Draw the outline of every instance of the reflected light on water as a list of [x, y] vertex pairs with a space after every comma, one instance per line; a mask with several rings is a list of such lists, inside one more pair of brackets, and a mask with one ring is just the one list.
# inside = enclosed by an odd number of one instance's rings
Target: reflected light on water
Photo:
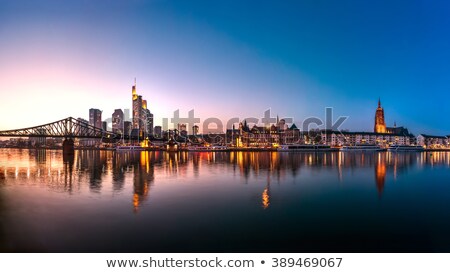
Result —
[[447, 216], [450, 205], [450, 186], [447, 182], [450, 175], [450, 153], [440, 152], [424, 153], [358, 152], [300, 152], [296, 153], [258, 152], [210, 152], [108, 151], [76, 150], [72, 157], [63, 157], [61, 151], [0, 149], [0, 230], [9, 236], [0, 237], [0, 252], [5, 245], [12, 251], [57, 251], [138, 252], [203, 251], [207, 252], [260, 251], [303, 251], [348, 252], [417, 250], [450, 251], [450, 221]]
[[[415, 167], [421, 168], [426, 167], [450, 166], [450, 153], [446, 152], [420, 153], [392, 153], [388, 152], [350, 153], [335, 152], [329, 153], [288, 153], [266, 152], [172, 152], [168, 153], [157, 151], [125, 152], [105, 151], [76, 151], [74, 157], [63, 160], [61, 152], [56, 150], [28, 150], [0, 149], [0, 171], [3, 182], [9, 184], [19, 181], [31, 184], [45, 185], [55, 191], [66, 191], [72, 194], [81, 193], [86, 190], [99, 194], [106, 192], [118, 193], [127, 189], [127, 183], [132, 182], [132, 198], [133, 210], [137, 211], [149, 198], [149, 192], [155, 183], [174, 183], [172, 178], [184, 178], [194, 180], [208, 176], [214, 166], [220, 166], [221, 171], [236, 173], [246, 181], [260, 181], [271, 177], [279, 182], [302, 175], [301, 172], [310, 172], [319, 169], [335, 174], [339, 183], [344, 183], [351, 177], [354, 170], [373, 169], [376, 192], [381, 196], [390, 178], [395, 180], [410, 168]], [[262, 193], [262, 205], [264, 209], [273, 205], [270, 200], [270, 188], [268, 184]]]
[[265, 188], [262, 194], [262, 205], [264, 209], [267, 209], [269, 207], [270, 203], [270, 198], [269, 187]]

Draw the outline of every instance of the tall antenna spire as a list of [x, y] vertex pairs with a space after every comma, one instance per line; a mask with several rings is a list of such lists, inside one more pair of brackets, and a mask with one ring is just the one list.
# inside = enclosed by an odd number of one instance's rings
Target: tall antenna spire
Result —
[[132, 87], [132, 92], [133, 100], [137, 99], [136, 86], [136, 79], [135, 77], [134, 84]]
[[378, 107], [381, 108], [381, 103], [380, 96], [378, 102]]

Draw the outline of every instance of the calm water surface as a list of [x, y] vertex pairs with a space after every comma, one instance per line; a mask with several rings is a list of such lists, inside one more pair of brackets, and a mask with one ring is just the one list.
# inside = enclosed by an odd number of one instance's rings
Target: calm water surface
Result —
[[351, 153], [201, 152], [195, 153], [76, 151], [74, 158], [63, 158], [62, 152], [53, 150], [0, 149], [0, 251], [5, 252], [450, 252], [450, 152], [423, 153], [357, 152]]

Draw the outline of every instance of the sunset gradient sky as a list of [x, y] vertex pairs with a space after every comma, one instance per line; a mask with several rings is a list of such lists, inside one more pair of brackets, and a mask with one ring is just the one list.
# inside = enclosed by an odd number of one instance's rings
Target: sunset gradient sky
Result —
[[388, 127], [395, 123], [408, 127], [413, 133], [450, 134], [450, 15], [450, 1], [440, 1], [291, 1], [105, 1], [0, 1], [0, 130], [19, 128], [42, 124], [70, 116], [88, 118], [89, 107], [103, 109], [103, 118], [110, 117], [115, 108], [131, 109], [131, 86], [136, 76], [138, 92], [146, 99], [158, 125], [163, 117], [170, 117], [177, 108], [184, 117], [191, 108], [199, 118], [217, 117], [225, 121], [230, 118], [261, 117], [268, 108], [281, 117], [292, 117], [297, 125], [310, 116], [324, 117], [325, 107], [333, 107], [335, 116], [350, 116], [341, 129], [372, 131], [377, 100], [381, 97]]

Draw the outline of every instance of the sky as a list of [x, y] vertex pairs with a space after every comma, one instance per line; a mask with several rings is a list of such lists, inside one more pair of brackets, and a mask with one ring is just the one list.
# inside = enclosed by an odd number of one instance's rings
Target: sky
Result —
[[263, 117], [266, 110], [270, 109], [273, 117], [291, 117], [299, 128], [306, 118], [315, 117], [325, 120], [325, 107], [332, 107], [335, 121], [340, 115], [349, 117], [340, 128], [358, 131], [373, 131], [375, 110], [380, 97], [388, 126], [405, 126], [414, 134], [450, 134], [450, 76], [450, 1], [320, 1], [136, 1], [10, 1], [0, 0], [0, 130], [20, 128], [44, 124], [71, 116], [88, 119], [89, 108], [97, 108], [103, 111], [103, 119], [110, 117], [116, 108], [131, 109], [131, 87], [136, 77], [138, 93], [143, 96], [155, 117], [155, 125], [161, 125], [163, 118], [171, 118], [178, 108], [182, 117], [186, 117], [191, 109], [201, 121], [214, 116], [225, 122], [232, 118]]

